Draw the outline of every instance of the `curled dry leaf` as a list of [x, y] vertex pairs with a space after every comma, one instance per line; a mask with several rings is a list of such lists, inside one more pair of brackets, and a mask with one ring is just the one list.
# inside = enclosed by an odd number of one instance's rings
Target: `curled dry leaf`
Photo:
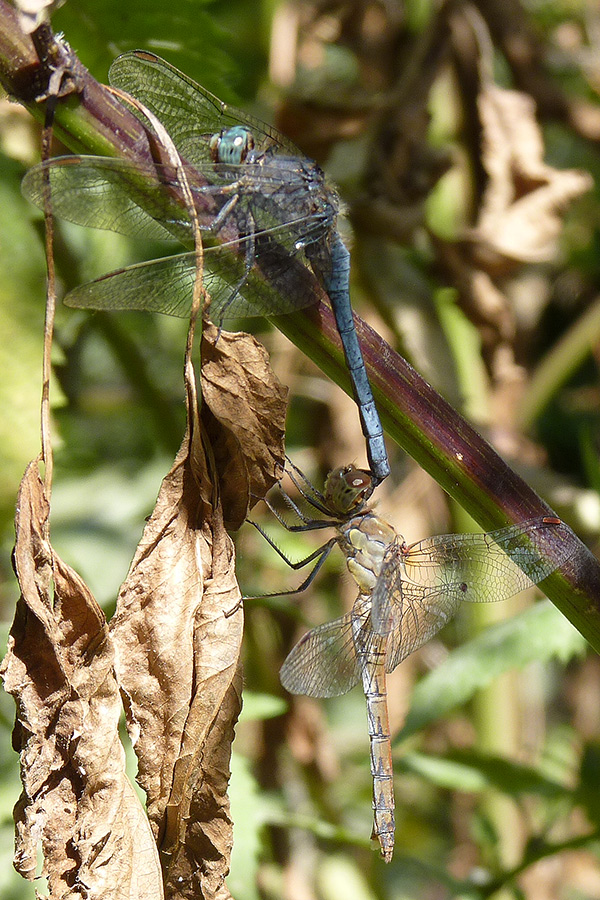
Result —
[[119, 595], [116, 614], [111, 623], [119, 682], [127, 698], [128, 726], [139, 762], [139, 781], [146, 792], [148, 813], [161, 854], [166, 892], [168, 897], [224, 898], [229, 896], [223, 880], [229, 869], [232, 833], [227, 790], [233, 729], [241, 706], [241, 673], [239, 664], [243, 619], [235, 577], [233, 545], [225, 529], [214, 476], [208, 470], [196, 407], [193, 379], [188, 372], [188, 429], [174, 465], [162, 483], [156, 507], [146, 526], [129, 573]]
[[27, 468], [19, 493], [16, 521], [15, 567], [22, 591], [1, 671], [7, 691], [14, 696], [18, 711], [12, 742], [21, 755], [22, 794], [15, 808], [17, 832], [15, 866], [25, 878], [35, 879], [38, 842], [44, 857], [42, 874], [47, 876], [51, 897], [87, 897], [91, 900], [134, 899], [155, 900], [163, 896], [159, 859], [146, 816], [125, 773], [125, 755], [117, 733], [121, 704], [113, 667], [113, 650], [103, 614], [83, 581], [54, 552], [48, 540], [48, 508], [36, 461]]
[[536, 263], [553, 260], [562, 226], [562, 213], [572, 201], [590, 189], [593, 183], [590, 174], [577, 170], [558, 170], [545, 163], [543, 137], [535, 116], [535, 103], [529, 95], [487, 83], [479, 95], [478, 104], [483, 133], [483, 162], [489, 179], [477, 227], [470, 235], [476, 242], [475, 250], [482, 263], [481, 268], [488, 268], [483, 261], [486, 255], [495, 255], [519, 262]]
[[285, 463], [284, 452], [285, 420], [288, 390], [279, 381], [271, 368], [266, 350], [255, 338], [245, 333], [219, 332], [211, 325], [204, 328], [202, 347], [202, 393], [204, 402], [211, 413], [207, 416], [203, 408], [203, 419], [209, 435], [216, 467], [220, 477], [223, 511], [226, 527], [234, 531], [241, 526], [251, 508], [281, 477]]

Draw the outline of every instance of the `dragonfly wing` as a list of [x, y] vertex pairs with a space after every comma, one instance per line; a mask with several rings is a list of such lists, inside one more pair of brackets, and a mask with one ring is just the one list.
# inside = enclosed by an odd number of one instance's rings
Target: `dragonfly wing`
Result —
[[453, 618], [464, 595], [461, 584], [450, 584], [437, 589], [411, 583], [402, 577], [402, 570], [397, 558], [400, 551], [397, 547], [385, 560], [372, 596], [372, 618], [373, 628], [386, 642], [386, 671], [392, 672], [400, 662], [427, 642]]
[[[80, 225], [113, 231], [138, 238], [154, 240], [189, 240], [191, 230], [187, 212], [170, 200], [157, 181], [151, 182], [147, 175], [125, 160], [97, 157], [82, 157], [72, 156], [54, 159], [36, 166], [27, 172], [22, 183], [22, 191], [38, 208], [43, 208], [46, 177], [50, 180], [52, 210], [55, 215]], [[170, 230], [162, 226], [156, 219], [170, 222]]]
[[64, 298], [67, 306], [100, 310], [118, 310], [129, 309], [163, 313], [185, 318], [190, 312], [195, 271], [195, 257], [193, 253], [177, 255], [134, 265], [113, 272], [75, 288]]
[[549, 517], [540, 518], [485, 534], [444, 535], [431, 538], [410, 546], [402, 558], [407, 579], [423, 586], [438, 587], [460, 584], [464, 600], [483, 602], [504, 600], [541, 581], [568, 560], [573, 554], [572, 532], [565, 523]]
[[183, 158], [187, 161], [201, 168], [212, 165], [209, 143], [210, 137], [220, 131], [240, 124], [249, 128], [260, 150], [273, 145], [294, 156], [301, 155], [296, 147], [270, 126], [226, 104], [177, 69], [153, 54], [145, 51], [136, 51], [121, 55], [112, 65], [109, 76], [112, 85], [129, 93], [141, 101], [158, 117], [169, 133]]
[[[286, 257], [286, 265], [275, 271], [277, 259], [269, 259], [272, 270], [267, 281], [256, 267], [246, 274], [244, 259], [222, 245], [204, 250], [204, 286], [211, 299], [210, 319], [219, 326], [227, 319], [269, 315], [288, 312], [304, 307], [314, 300], [314, 281], [309, 271], [297, 260]], [[195, 271], [195, 253], [185, 253], [137, 264], [121, 269], [79, 286], [70, 292], [65, 299], [67, 306], [100, 310], [134, 309], [185, 317], [190, 313]]]
[[303, 636], [287, 657], [280, 671], [281, 683], [290, 693], [322, 698], [338, 696], [347, 692], [360, 681], [362, 666], [356, 653], [353, 636], [352, 612], [342, 617], [313, 629]]

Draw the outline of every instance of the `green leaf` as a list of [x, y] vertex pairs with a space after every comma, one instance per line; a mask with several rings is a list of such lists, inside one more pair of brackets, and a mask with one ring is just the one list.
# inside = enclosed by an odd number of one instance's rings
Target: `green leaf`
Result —
[[288, 703], [282, 698], [269, 694], [250, 691], [244, 691], [242, 711], [239, 720], [242, 721], [258, 721], [277, 717], [285, 713], [288, 707]]
[[546, 777], [534, 768], [522, 765], [500, 757], [487, 755], [471, 751], [457, 751], [442, 757], [419, 753], [409, 753], [401, 759], [400, 767], [420, 775], [430, 782], [444, 788], [469, 792], [480, 792], [495, 788], [513, 797], [525, 793], [534, 794], [554, 799], [572, 795], [571, 788]]
[[563, 662], [585, 651], [586, 641], [559, 611], [547, 601], [542, 601], [515, 617], [490, 628], [472, 641], [456, 650], [439, 666], [420, 681], [413, 693], [412, 702], [405, 724], [398, 737], [402, 740], [469, 700], [475, 692], [485, 687], [500, 674], [514, 667], [521, 668], [534, 661], [543, 662], [556, 658]]
[[177, 5], [176, 11], [161, 0], [147, 0], [142, 4], [123, 4], [115, 0], [95, 0], [93, 13], [78, 4], [67, 4], [53, 16], [53, 28], [63, 30], [87, 67], [105, 82], [109, 65], [116, 55], [135, 49], [150, 49], [156, 52], [166, 51], [173, 64], [185, 70], [190, 76], [219, 90], [226, 85], [225, 73], [234, 66], [222, 48], [227, 41], [227, 33], [217, 24], [214, 12], [208, 11], [212, 0], [184, 0]]
[[40, 450], [40, 429], [39, 414], [41, 391], [41, 366], [43, 339], [45, 262], [41, 242], [32, 221], [33, 209], [22, 197], [19, 187], [24, 168], [0, 154], [0, 248], [0, 373], [0, 406], [2, 413], [0, 420], [0, 526], [4, 528], [12, 521], [16, 493], [24, 468]]
[[231, 859], [231, 870], [227, 880], [228, 887], [235, 900], [258, 900], [257, 882], [258, 860], [261, 845], [259, 832], [265, 822], [261, 809], [263, 802], [258, 784], [251, 772], [249, 760], [234, 751], [231, 761], [231, 777], [229, 789], [232, 818], [234, 822], [234, 842]]
[[461, 392], [463, 408], [471, 419], [484, 421], [490, 406], [489, 386], [481, 351], [481, 338], [478, 331], [460, 308], [458, 301], [459, 292], [454, 288], [439, 288], [435, 294], [435, 303], [438, 315], [452, 352]]
[[438, 757], [415, 752], [407, 754], [396, 767], [396, 771], [406, 771], [419, 775], [429, 782], [443, 788], [468, 792], [480, 792], [489, 788], [489, 783], [485, 775], [472, 767], [444, 757]]
[[141, 521], [152, 509], [161, 480], [170, 462], [166, 457], [158, 457], [146, 465], [140, 464], [135, 473], [112, 466], [101, 466], [87, 475], [79, 473], [77, 478], [63, 477], [56, 482], [53, 492], [52, 533], [54, 548], [78, 570], [102, 606], [113, 604], [119, 588], [126, 575], [140, 535]]

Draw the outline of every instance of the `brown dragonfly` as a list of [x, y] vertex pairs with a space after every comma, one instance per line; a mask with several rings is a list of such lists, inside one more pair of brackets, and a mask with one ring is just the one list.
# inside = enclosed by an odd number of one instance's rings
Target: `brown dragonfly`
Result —
[[304, 524], [288, 525], [268, 502], [269, 507], [288, 530], [299, 531], [335, 526], [337, 534], [294, 568], [316, 561], [314, 569], [296, 592], [308, 586], [334, 546], [339, 545], [345, 555], [348, 568], [360, 592], [350, 613], [307, 632], [288, 655], [280, 671], [281, 682], [290, 693], [322, 698], [342, 695], [360, 682], [366, 695], [373, 790], [374, 823], [372, 837], [378, 840], [384, 860], [389, 863], [393, 854], [395, 825], [392, 758], [385, 678], [402, 660], [433, 637], [453, 617], [462, 601], [502, 601], [537, 583], [558, 568], [573, 554], [572, 531], [558, 517], [544, 516], [488, 533], [451, 534], [432, 537], [409, 545], [397, 531], [374, 512], [367, 502], [374, 488], [369, 473], [351, 465], [336, 469], [327, 477], [324, 494], [315, 490], [297, 468], [290, 476], [306, 500], [326, 518], [310, 520], [284, 491], [286, 501]]

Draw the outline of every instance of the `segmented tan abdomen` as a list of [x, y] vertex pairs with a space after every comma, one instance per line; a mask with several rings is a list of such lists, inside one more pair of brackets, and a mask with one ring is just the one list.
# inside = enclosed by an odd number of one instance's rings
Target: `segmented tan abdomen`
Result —
[[386, 675], [382, 656], [381, 664], [372, 667], [366, 666], [363, 672], [363, 686], [366, 698], [370, 749], [371, 772], [373, 780], [373, 810], [374, 820], [372, 837], [377, 838], [385, 861], [389, 862], [393, 856], [395, 826], [392, 754], [387, 702]]
[[[389, 863], [393, 854], [395, 825], [392, 756], [387, 701], [385, 661], [386, 655], [386, 635], [378, 634], [373, 630], [369, 612], [365, 621], [356, 620], [354, 635], [356, 652], [361, 659], [363, 689], [366, 697], [370, 751], [371, 771], [373, 782], [373, 810], [374, 820], [372, 837], [378, 839], [384, 860]], [[357, 603], [362, 599], [366, 602], [366, 609], [370, 610], [370, 598], [380, 573], [387, 549], [398, 537], [394, 529], [374, 514], [356, 516], [340, 530], [348, 567], [359, 587], [361, 594]]]
[[378, 839], [384, 860], [389, 863], [393, 855], [395, 822], [394, 811], [393, 774], [389, 722], [387, 706], [386, 676], [385, 665], [387, 636], [378, 634], [371, 628], [371, 591], [360, 595], [355, 604], [352, 625], [355, 650], [361, 662], [362, 684], [366, 699], [370, 753], [371, 771], [373, 782], [373, 808], [374, 820], [372, 837]]

